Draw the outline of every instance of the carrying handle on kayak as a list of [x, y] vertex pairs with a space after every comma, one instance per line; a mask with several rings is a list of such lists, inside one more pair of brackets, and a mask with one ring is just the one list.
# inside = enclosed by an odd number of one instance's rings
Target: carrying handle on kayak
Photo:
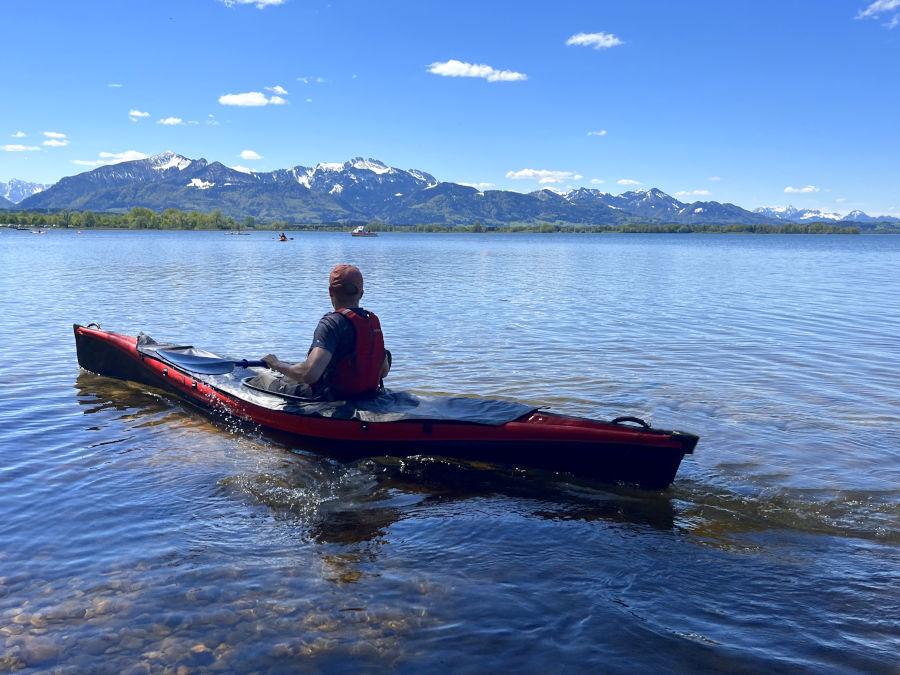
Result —
[[637, 417], [633, 416], [621, 416], [614, 419], [609, 423], [614, 424], [622, 424], [628, 422], [637, 424], [641, 426], [646, 430], [650, 431], [651, 426], [643, 420]]

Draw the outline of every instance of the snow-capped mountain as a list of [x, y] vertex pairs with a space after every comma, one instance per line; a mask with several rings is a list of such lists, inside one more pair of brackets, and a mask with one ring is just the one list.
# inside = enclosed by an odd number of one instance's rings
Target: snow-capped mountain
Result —
[[[342, 200], [355, 204], [360, 204], [375, 198], [400, 197], [437, 184], [437, 180], [429, 174], [414, 170], [402, 170], [390, 167], [377, 160], [358, 157], [343, 163], [321, 163], [297, 177], [298, 182], [313, 191], [339, 196]], [[294, 167], [298, 172], [301, 167]]]
[[891, 223], [900, 222], [900, 218], [888, 216], [871, 216], [860, 210], [854, 210], [843, 217], [843, 221], [848, 221], [860, 223]]
[[41, 184], [29, 182], [13, 178], [9, 183], [0, 182], [0, 197], [14, 204], [19, 202], [32, 195], [42, 191], [49, 186]]
[[827, 221], [840, 221], [844, 219], [841, 215], [835, 212], [824, 211], [817, 209], [798, 209], [791, 206], [784, 207], [761, 207], [754, 210], [754, 212], [772, 219], [797, 223]]
[[752, 213], [732, 204], [723, 204], [716, 202], [705, 202], [683, 203], [658, 189], [637, 190], [615, 195], [594, 189], [581, 188], [565, 193], [565, 198], [572, 203], [581, 205], [593, 202], [598, 202], [650, 222], [659, 222], [679, 224], [729, 224], [733, 223], [752, 224], [770, 223], [771, 219]]
[[875, 222], [879, 219], [870, 216], [867, 214], [860, 210], [853, 210], [846, 215], [843, 219], [848, 221], [864, 223], [869, 222]]
[[652, 224], [763, 224], [841, 219], [839, 215], [793, 209], [789, 207], [748, 211], [732, 204], [711, 201], [684, 203], [658, 189], [636, 190], [616, 195], [585, 187], [564, 193], [549, 188], [528, 194], [499, 190], [480, 191], [468, 186], [441, 182], [422, 170], [393, 168], [378, 160], [359, 157], [340, 163], [320, 163], [313, 167], [298, 166], [267, 172], [255, 172], [166, 152], [153, 157], [105, 166], [64, 179], [18, 203], [18, 209], [65, 209], [124, 212], [139, 206], [160, 212], [168, 208], [209, 213], [217, 210], [230, 217], [302, 222], [377, 221], [396, 224], [436, 223], [451, 224], [561, 223], [595, 225]]
[[[193, 160], [172, 152], [167, 152], [148, 158], [105, 166], [74, 176], [64, 178], [41, 194], [29, 200], [24, 208], [57, 208], [74, 207], [86, 194], [118, 188], [157, 184], [196, 190], [204, 190], [271, 185], [293, 185], [315, 192], [338, 196], [350, 203], [403, 195], [436, 184], [436, 179], [429, 174], [417, 170], [407, 171], [389, 167], [377, 160], [358, 158], [342, 163], [321, 163], [312, 168], [300, 166], [269, 172], [248, 172], [230, 168], [218, 162], [209, 163], [204, 159]], [[88, 208], [82, 203], [78, 203], [79, 208]]]
[[593, 201], [597, 201], [613, 208], [618, 209], [646, 218], [657, 220], [664, 220], [676, 214], [684, 207], [682, 203], [658, 189], [638, 190], [631, 191], [616, 195], [595, 189], [580, 188], [564, 194], [565, 198], [572, 203], [589, 203]]
[[791, 206], [784, 207], [765, 207], [757, 208], [754, 212], [776, 220], [798, 223], [833, 221], [863, 223], [892, 223], [900, 221], [900, 218], [888, 216], [871, 216], [860, 210], [854, 210], [843, 216], [837, 212], [825, 211], [818, 209], [798, 209]]
[[82, 208], [81, 198], [86, 195], [106, 190], [183, 179], [186, 185], [198, 170], [204, 170], [207, 165], [205, 160], [191, 160], [172, 152], [166, 152], [150, 158], [107, 165], [73, 176], [63, 178], [55, 184], [22, 202], [22, 208]]

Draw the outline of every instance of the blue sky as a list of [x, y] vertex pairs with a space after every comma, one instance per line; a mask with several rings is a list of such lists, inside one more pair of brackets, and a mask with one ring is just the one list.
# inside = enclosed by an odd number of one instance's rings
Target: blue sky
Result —
[[524, 192], [585, 186], [613, 193], [656, 187], [684, 201], [713, 200], [749, 207], [781, 206], [900, 215], [900, 0], [716, 1], [446, 2], [315, 0], [7, 0], [0, 5], [5, 27], [0, 60], [0, 182], [16, 178], [45, 184], [111, 162], [169, 151], [259, 171], [371, 156], [397, 168], [426, 170], [440, 180]]

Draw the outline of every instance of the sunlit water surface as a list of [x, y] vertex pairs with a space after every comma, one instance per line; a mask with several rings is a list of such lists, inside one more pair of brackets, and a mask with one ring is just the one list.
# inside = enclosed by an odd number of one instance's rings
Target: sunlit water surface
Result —
[[[384, 235], [364, 240], [337, 233], [298, 233], [282, 244], [269, 232], [236, 237], [210, 232], [51, 232], [41, 236], [2, 229], [0, 236], [0, 459], [0, 670], [71, 672], [340, 672], [388, 670], [403, 672], [895, 672], [900, 648], [900, 339], [900, 236]], [[367, 277], [365, 305], [379, 314], [395, 359], [389, 387], [424, 392], [499, 396], [602, 419], [628, 414], [702, 436], [695, 455], [686, 457], [673, 487], [661, 494], [587, 483], [574, 478], [422, 458], [404, 462], [386, 456], [344, 465], [265, 434], [206, 417], [159, 390], [81, 372], [70, 328], [75, 321], [254, 359], [272, 350], [288, 361], [303, 358], [316, 321], [328, 308], [326, 274], [338, 262], [356, 263]]]

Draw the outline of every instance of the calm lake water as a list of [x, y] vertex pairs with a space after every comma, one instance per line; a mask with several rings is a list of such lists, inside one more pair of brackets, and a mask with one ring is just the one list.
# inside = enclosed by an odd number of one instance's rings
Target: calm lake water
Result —
[[[0, 672], [443, 672], [771, 672], [898, 673], [900, 619], [900, 236], [605, 235], [384, 235], [360, 240], [341, 233], [297, 233], [285, 244], [262, 232], [240, 237], [208, 232], [50, 232], [44, 235], [4, 230], [0, 232], [0, 482]], [[356, 263], [367, 278], [365, 305], [380, 315], [394, 360], [391, 388], [506, 397], [605, 420], [626, 413], [702, 436], [695, 455], [686, 457], [673, 488], [656, 493], [592, 484], [566, 477], [386, 456], [345, 465], [236, 425], [222, 425], [160, 391], [79, 371], [71, 328], [76, 321], [253, 359], [272, 351], [287, 360], [303, 358], [316, 320], [329, 308], [326, 275], [339, 262]]]

